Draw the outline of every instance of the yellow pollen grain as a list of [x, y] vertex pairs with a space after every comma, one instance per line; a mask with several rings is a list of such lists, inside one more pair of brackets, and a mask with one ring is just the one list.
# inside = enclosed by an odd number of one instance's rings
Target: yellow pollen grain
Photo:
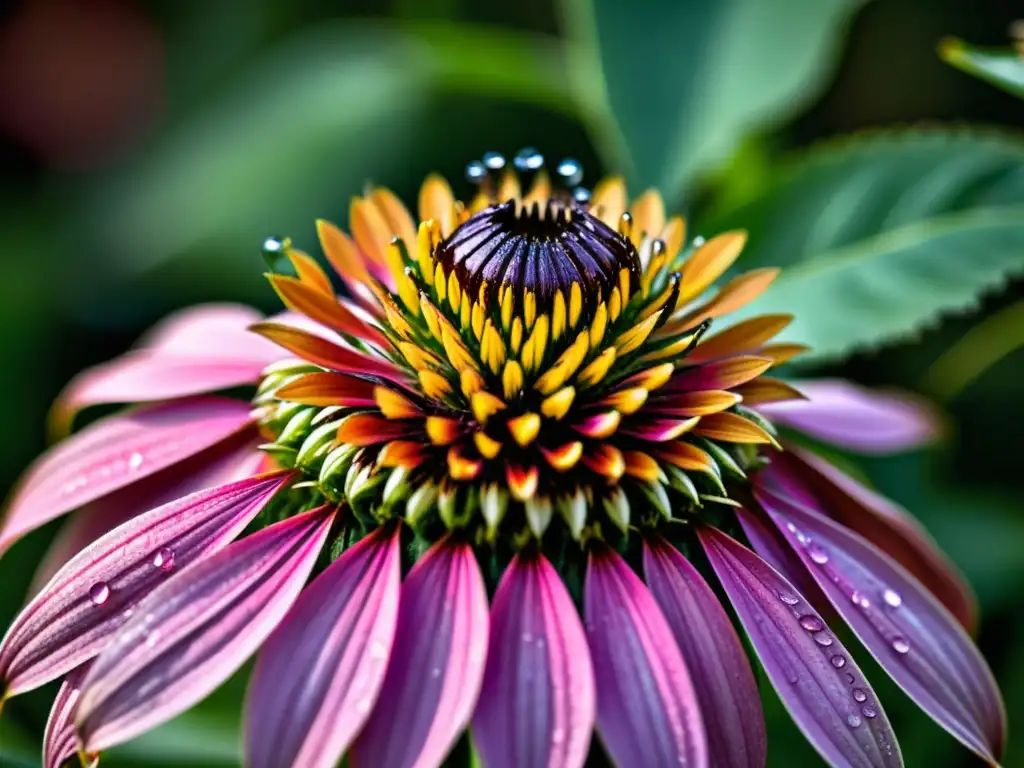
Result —
[[625, 415], [629, 415], [634, 413], [642, 407], [646, 401], [648, 396], [648, 390], [642, 387], [635, 387], [629, 389], [614, 393], [601, 401], [601, 404], [611, 407]]
[[548, 316], [544, 314], [537, 318], [533, 331], [523, 349], [522, 359], [525, 370], [532, 372], [541, 365], [546, 348], [549, 326]]
[[558, 290], [554, 295], [552, 312], [551, 329], [551, 335], [554, 340], [558, 340], [562, 335], [566, 327], [567, 309], [564, 295], [562, 291]]
[[436, 340], [441, 341], [442, 337], [438, 312], [425, 293], [420, 292], [420, 307], [425, 321], [429, 330]]
[[447, 295], [447, 282], [445, 273], [442, 265], [440, 263], [436, 265], [434, 277], [434, 284], [436, 296], [439, 302], [443, 302]]
[[603, 339], [607, 325], [608, 316], [606, 303], [601, 302], [598, 306], [591, 324], [589, 333], [590, 335], [590, 348], [597, 348]]
[[460, 325], [463, 330], [469, 330], [471, 323], [471, 306], [469, 298], [467, 294], [463, 293], [462, 296], [459, 313], [460, 317]]
[[653, 315], [631, 328], [617, 338], [614, 343], [620, 357], [626, 355], [640, 347], [646, 340], [652, 331], [660, 315]]
[[523, 371], [519, 363], [514, 360], [509, 360], [505, 365], [502, 376], [502, 380], [504, 393], [506, 399], [511, 399], [517, 396], [521, 393], [523, 385]]
[[512, 419], [507, 422], [507, 426], [513, 438], [520, 447], [525, 447], [531, 444], [536, 438], [539, 433], [541, 425], [541, 419], [538, 414], [528, 412]]
[[570, 289], [569, 312], [568, 314], [570, 327], [575, 328], [579, 321], [582, 310], [582, 290], [579, 283], [574, 282]]
[[519, 354], [522, 343], [523, 333], [523, 326], [521, 318], [517, 317], [513, 320], [511, 327], [510, 337], [509, 337], [512, 354]]
[[465, 369], [460, 374], [460, 388], [464, 395], [468, 398], [483, 388], [485, 383], [482, 377], [477, 371], [470, 369]]
[[421, 223], [417, 231], [416, 246], [416, 260], [422, 276], [426, 277], [434, 275], [434, 262], [432, 257], [433, 247], [433, 239], [432, 228], [436, 226], [434, 220], [429, 220]]
[[458, 434], [457, 423], [452, 419], [436, 416], [428, 416], [425, 421], [425, 428], [428, 437], [433, 444], [438, 445], [447, 445], [454, 441]]
[[619, 271], [619, 287], [622, 297], [626, 298], [630, 296], [630, 283], [631, 277], [629, 269], [624, 268]]
[[462, 296], [461, 286], [454, 269], [448, 278], [447, 285], [448, 298], [450, 307], [453, 312], [458, 312]]
[[507, 333], [513, 321], [512, 318], [514, 306], [514, 298], [512, 289], [506, 289], [500, 297], [501, 320], [503, 328]]
[[418, 376], [421, 388], [426, 396], [436, 399], [442, 399], [452, 392], [451, 385], [447, 379], [434, 371], [428, 370], [419, 370]]
[[619, 288], [617, 287], [612, 290], [608, 303], [608, 310], [611, 321], [614, 322], [618, 319], [622, 306], [622, 300]]
[[616, 358], [616, 350], [613, 346], [606, 349], [580, 372], [577, 378], [579, 384], [585, 387], [594, 385], [604, 379], [610, 369]]
[[471, 325], [475, 338], [480, 342], [483, 333], [485, 320], [485, 312], [482, 304], [478, 302], [474, 302], [471, 311]]
[[526, 329], [528, 330], [532, 329], [536, 316], [536, 310], [537, 306], [536, 295], [533, 291], [524, 290], [523, 297], [523, 312]]
[[545, 417], [557, 420], [562, 419], [566, 414], [574, 401], [575, 395], [575, 388], [571, 386], [565, 386], [553, 394], [543, 400], [541, 406], [541, 412]]
[[548, 462], [556, 471], [563, 472], [567, 471], [576, 465], [582, 456], [583, 449], [583, 445], [581, 441], [573, 441], [553, 450], [544, 450], [543, 453]]
[[471, 396], [470, 401], [472, 411], [477, 422], [482, 425], [486, 423], [487, 419], [496, 412], [507, 407], [503, 401], [494, 395], [486, 391], [478, 391]]
[[434, 367], [440, 366], [442, 362], [437, 356], [417, 345], [410, 342], [398, 342], [399, 350], [412, 367], [418, 371]]
[[502, 443], [492, 438], [482, 431], [474, 433], [473, 440], [478, 451], [484, 458], [493, 459], [497, 457], [503, 447]]

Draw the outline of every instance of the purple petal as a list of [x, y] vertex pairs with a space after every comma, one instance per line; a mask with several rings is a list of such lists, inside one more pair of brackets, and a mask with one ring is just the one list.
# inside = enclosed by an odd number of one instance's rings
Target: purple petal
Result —
[[822, 757], [832, 766], [903, 766], [900, 749], [884, 710], [856, 663], [815, 610], [791, 584], [755, 554], [720, 531], [703, 525], [698, 531], [702, 545], [767, 674], [794, 721]]
[[1005, 736], [1005, 716], [1001, 698], [988, 666], [960, 624], [918, 581], [891, 558], [858, 535], [809, 508], [762, 489], [754, 489], [757, 498], [837, 610], [876, 659], [919, 706], [962, 743], [993, 765], [1002, 753]]
[[56, 696], [45, 728], [43, 744], [43, 768], [59, 768], [68, 760], [78, 754], [78, 744], [74, 726], [74, 716], [77, 703], [81, 690], [81, 685], [89, 666], [88, 662], [69, 673], [65, 678]]
[[767, 760], [767, 740], [764, 717], [757, 685], [745, 652], [728, 616], [714, 593], [700, 574], [677, 550], [661, 538], [644, 540], [644, 572], [651, 591], [662, 610], [688, 667], [707, 728], [708, 750], [711, 764], [725, 768], [762, 768]]
[[487, 649], [488, 625], [487, 602], [483, 580], [470, 546], [462, 541], [444, 540], [433, 547], [415, 564], [402, 587], [397, 634], [380, 697], [367, 724], [353, 746], [348, 759], [352, 766], [387, 766], [391, 768], [439, 765], [470, 720], [480, 690]]
[[976, 600], [970, 586], [917, 519], [892, 501], [869, 489], [817, 456], [790, 446], [786, 453], [774, 457], [771, 465], [755, 475], [754, 482], [778, 489], [780, 493], [824, 514], [856, 532], [891, 556], [927, 587], [954, 615], [969, 632], [977, 625], [978, 611]]
[[103, 651], [119, 628], [127, 623], [137, 604], [178, 569], [225, 546], [238, 535], [289, 478], [289, 474], [279, 473], [253, 478], [195, 494], [146, 512], [102, 537], [70, 560], [15, 620], [0, 646], [0, 678], [6, 683], [7, 695], [28, 691], [64, 674]]
[[760, 405], [757, 409], [778, 423], [805, 433], [821, 441], [853, 451], [868, 454], [884, 454], [906, 451], [931, 442], [940, 434], [939, 419], [926, 402], [905, 394], [874, 392], [843, 380], [822, 380], [793, 382], [806, 396], [807, 400], [792, 400]]
[[487, 768], [537, 768], [582, 766], [587, 758], [595, 716], [594, 677], [584, 631], [571, 598], [554, 568], [543, 556], [517, 556], [506, 570], [492, 602], [488, 659], [481, 696], [473, 722], [474, 740]]
[[15, 493], [0, 531], [0, 555], [17, 538], [51, 520], [196, 454], [252, 424], [248, 403], [221, 398], [204, 397], [139, 408], [101, 420], [57, 445], [37, 460]]
[[228, 440], [138, 483], [129, 486], [91, 503], [74, 513], [58, 533], [33, 576], [29, 594], [35, 596], [72, 557], [105, 534], [139, 514], [196, 492], [245, 479], [259, 473], [266, 456], [256, 448], [262, 439], [253, 440], [247, 432], [234, 439]]
[[584, 590], [584, 612], [596, 679], [598, 732], [616, 765], [665, 765], [699, 767], [708, 766], [707, 743], [698, 700], [685, 663], [667, 622], [647, 588], [619, 555], [605, 546], [593, 551], [590, 556]]
[[131, 739], [182, 712], [216, 689], [256, 650], [288, 611], [305, 583], [326, 538], [334, 516], [334, 508], [326, 506], [270, 526], [183, 570], [151, 593], [92, 666], [84, 682], [76, 719], [79, 736], [88, 751], [99, 751]]
[[347, 551], [308, 587], [262, 648], [246, 699], [245, 764], [253, 768], [287, 766], [331, 768], [336, 765], [368, 717], [383, 682], [394, 637], [398, 613], [400, 578], [400, 544], [396, 528], [381, 528]]

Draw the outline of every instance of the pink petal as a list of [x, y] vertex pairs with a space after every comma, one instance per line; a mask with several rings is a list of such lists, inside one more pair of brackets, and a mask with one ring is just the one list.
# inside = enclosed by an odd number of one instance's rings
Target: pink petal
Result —
[[816, 511], [758, 487], [754, 494], [831, 602], [879, 663], [919, 706], [963, 744], [994, 766], [1002, 753], [1005, 737], [1005, 714], [998, 688], [984, 659], [955, 618], [906, 570], [869, 542]]
[[771, 465], [755, 476], [755, 482], [778, 488], [780, 493], [821, 512], [859, 534], [896, 560], [932, 592], [969, 632], [977, 626], [978, 607], [972, 590], [962, 575], [916, 518], [890, 500], [864, 486], [819, 457], [790, 446], [786, 453], [775, 456]]
[[767, 757], [767, 740], [764, 717], [756, 682], [745, 652], [728, 616], [714, 593], [697, 570], [673, 547], [661, 538], [645, 539], [644, 554], [644, 572], [651, 591], [662, 610], [689, 669], [707, 730], [710, 763], [723, 768], [759, 768], [765, 765]]
[[179, 398], [257, 383], [263, 370], [270, 364], [285, 357], [279, 348], [247, 330], [262, 317], [255, 310], [235, 305], [208, 305], [182, 311], [165, 319], [140, 341], [139, 348], [113, 360], [86, 370], [76, 376], [60, 395], [51, 414], [51, 426], [58, 435], [67, 432], [76, 413], [87, 407], [99, 404], [152, 402]]
[[65, 678], [56, 696], [45, 728], [43, 744], [43, 768], [60, 768], [65, 762], [78, 754], [78, 745], [74, 725], [74, 713], [81, 690], [81, 683], [89, 667], [87, 663], [69, 673]]
[[57, 535], [34, 574], [29, 594], [35, 596], [73, 556], [105, 534], [139, 514], [201, 490], [238, 481], [261, 473], [265, 455], [256, 448], [263, 439], [243, 433], [140, 482], [126, 487], [87, 505], [73, 514]]
[[397, 528], [382, 528], [347, 551], [308, 587], [266, 643], [260, 654], [246, 700], [245, 763], [252, 768], [286, 766], [331, 768], [336, 765], [367, 718], [383, 683], [398, 616], [400, 577], [400, 546]]
[[702, 545], [771, 682], [799, 728], [828, 764], [834, 766], [903, 766], [900, 749], [884, 710], [856, 663], [811, 605], [779, 574], [756, 555], [725, 534], [704, 525], [698, 531]]
[[486, 589], [470, 545], [447, 538], [433, 547], [415, 564], [402, 587], [396, 640], [381, 693], [368, 723], [354, 744], [348, 758], [352, 766], [387, 766], [391, 768], [439, 765], [470, 720], [482, 682], [487, 647], [488, 627]]
[[939, 418], [926, 402], [905, 394], [875, 392], [843, 380], [823, 380], [793, 382], [808, 398], [759, 405], [758, 409], [775, 422], [805, 433], [816, 439], [851, 451], [869, 454], [886, 454], [910, 450], [934, 441], [940, 433]]
[[588, 638], [596, 677], [598, 731], [614, 763], [621, 766], [642, 765], [703, 767], [708, 765], [707, 743], [698, 700], [688, 671], [669, 625], [646, 587], [618, 554], [606, 547], [592, 551], [590, 556], [584, 590], [584, 608]]
[[252, 422], [249, 404], [223, 398], [203, 397], [134, 409], [102, 420], [57, 445], [37, 460], [25, 476], [8, 509], [0, 534], [0, 555], [18, 538], [53, 519], [190, 457], [240, 431]]
[[571, 598], [555, 569], [542, 555], [516, 556], [505, 572], [492, 602], [488, 659], [481, 695], [473, 722], [474, 740], [487, 768], [537, 768], [582, 766], [587, 758], [595, 716], [594, 677], [584, 631]]
[[66, 673], [103, 651], [119, 628], [126, 624], [138, 603], [169, 578], [174, 571], [221, 548], [238, 535], [289, 478], [286, 473], [253, 478], [193, 494], [140, 515], [100, 538], [68, 562], [14, 621], [0, 647], [0, 678], [5, 682], [8, 695], [28, 691]]
[[188, 568], [153, 591], [116, 636], [114, 642], [95, 661], [84, 682], [76, 719], [80, 739], [88, 751], [99, 751], [131, 739], [182, 712], [209, 694], [241, 666], [278, 624], [298, 596], [318, 556], [334, 518], [334, 509], [326, 506], [275, 524], [235, 543]]

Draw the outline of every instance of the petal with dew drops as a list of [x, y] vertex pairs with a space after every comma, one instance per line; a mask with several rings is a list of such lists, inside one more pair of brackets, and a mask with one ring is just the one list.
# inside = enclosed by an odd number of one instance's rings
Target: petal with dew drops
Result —
[[30, 596], [36, 595], [69, 560], [102, 536], [136, 516], [142, 513], [199, 491], [238, 481], [260, 474], [266, 455], [257, 449], [262, 440], [253, 428], [140, 482], [117, 491], [87, 505], [73, 514], [57, 535], [34, 574], [29, 591]]
[[194, 455], [240, 431], [252, 423], [249, 404], [223, 398], [201, 397], [133, 409], [96, 422], [48, 451], [33, 464], [10, 502], [0, 533], [0, 555], [22, 535], [70, 511], [138, 481]]
[[574, 603], [553, 566], [541, 554], [519, 554], [506, 569], [492, 603], [488, 658], [482, 691], [473, 722], [474, 741], [488, 768], [546, 768], [550, 766], [581, 767], [587, 758], [595, 716], [594, 678], [586, 637]]
[[993, 766], [1001, 759], [1006, 733], [1005, 713], [999, 690], [983, 657], [959, 623], [914, 577], [882, 551], [853, 532], [808, 507], [758, 486], [754, 495], [836, 609], [880, 665], [926, 713], [962, 743]]
[[325, 407], [337, 405], [355, 407], [375, 407], [374, 390], [375, 386], [374, 382], [347, 374], [328, 372], [317, 372], [303, 375], [279, 388], [273, 395], [279, 399], [314, 406]]
[[278, 624], [298, 596], [318, 556], [334, 516], [334, 509], [326, 506], [270, 526], [183, 570], [151, 593], [115, 637], [114, 641], [94, 662], [84, 681], [76, 718], [78, 734], [87, 751], [99, 751], [131, 739], [182, 712], [209, 694], [240, 667]]
[[711, 764], [725, 768], [762, 768], [767, 760], [767, 737], [764, 717], [756, 682], [745, 652], [729, 618], [715, 594], [697, 570], [678, 551], [662, 538], [647, 538], [644, 543], [644, 574], [650, 589], [665, 616], [687, 664], [707, 727], [708, 751]]
[[761, 475], [760, 481], [774, 485], [784, 494], [808, 504], [857, 533], [884, 551], [904, 567], [935, 595], [969, 632], [978, 624], [978, 606], [970, 585], [917, 519], [894, 502], [866, 487], [814, 454], [790, 445]]
[[667, 622], [647, 588], [617, 553], [602, 544], [590, 554], [584, 588], [584, 614], [596, 679], [598, 732], [616, 765], [684, 766], [703, 768], [708, 765], [707, 743], [698, 700], [685, 663]]
[[393, 364], [386, 360], [370, 356], [351, 348], [343, 346], [306, 330], [279, 323], [263, 322], [252, 326], [252, 330], [293, 353], [313, 363], [335, 371], [375, 375], [394, 381], [403, 381], [405, 377], [401, 373]]
[[214, 304], [188, 309], [168, 317], [141, 339], [136, 350], [79, 373], [60, 394], [50, 413], [50, 429], [53, 435], [62, 436], [68, 432], [76, 413], [88, 407], [101, 404], [151, 402], [174, 399], [256, 383], [265, 367], [283, 357], [282, 352], [267, 341], [251, 333], [247, 328], [262, 318], [258, 312], [243, 306]]
[[420, 221], [434, 220], [438, 225], [442, 236], [446, 237], [454, 230], [455, 220], [455, 201], [451, 188], [446, 180], [438, 174], [430, 174], [422, 185], [419, 196], [418, 207]]
[[705, 362], [737, 354], [754, 352], [788, 325], [794, 319], [792, 314], [773, 314], [754, 317], [740, 322], [724, 330], [702, 340], [686, 357], [688, 363]]
[[489, 621], [485, 586], [471, 546], [463, 542], [446, 538], [434, 546], [417, 562], [402, 585], [397, 632], [384, 683], [372, 715], [351, 749], [349, 760], [352, 766], [388, 766], [392, 768], [439, 765], [471, 718], [482, 681], [486, 658]]
[[696, 249], [684, 264], [681, 271], [680, 292], [678, 301], [685, 302], [698, 296], [718, 279], [737, 259], [747, 240], [746, 232], [736, 231], [723, 233], [712, 238]]
[[816, 439], [854, 452], [868, 454], [885, 454], [911, 450], [934, 441], [940, 433], [939, 418], [926, 402], [906, 394], [874, 392], [845, 381], [824, 379], [793, 382], [807, 399], [762, 405], [759, 409], [777, 423], [804, 433]]
[[261, 650], [247, 695], [245, 735], [245, 764], [253, 768], [296, 765], [305, 768], [330, 768], [336, 765], [370, 713], [382, 685], [395, 634], [398, 613], [400, 578], [400, 547], [397, 527], [384, 527], [376, 531], [345, 552], [307, 587]]
[[77, 667], [105, 649], [116, 632], [130, 620], [138, 604], [179, 569], [222, 548], [237, 536], [291, 476], [281, 471], [202, 491], [143, 513], [97, 540], [69, 561], [16, 618], [0, 645], [0, 676], [9, 695], [33, 689]]
[[884, 710], [854, 660], [818, 614], [790, 583], [750, 550], [716, 529], [702, 525], [698, 530], [700, 541], [768, 676], [796, 724], [827, 763], [834, 767], [885, 768], [903, 766], [899, 745]]
[[55, 698], [46, 724], [43, 741], [43, 768], [60, 768], [69, 760], [78, 754], [78, 744], [74, 724], [74, 714], [81, 691], [81, 684], [89, 667], [87, 663], [70, 672], [65, 678]]

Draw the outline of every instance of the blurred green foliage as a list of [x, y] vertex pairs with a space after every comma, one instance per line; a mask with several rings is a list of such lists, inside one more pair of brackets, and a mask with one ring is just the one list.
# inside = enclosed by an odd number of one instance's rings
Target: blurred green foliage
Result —
[[[525, 144], [583, 160], [589, 184], [607, 172], [622, 172], [637, 188], [657, 184], [706, 236], [731, 226], [749, 228], [752, 239], [741, 266], [784, 265], [783, 278], [755, 309], [797, 313], [790, 334], [816, 348], [797, 374], [843, 375], [869, 384], [904, 387], [938, 399], [947, 412], [947, 438], [932, 451], [887, 460], [850, 460], [882, 490], [917, 513], [978, 589], [984, 618], [980, 642], [1006, 693], [1012, 737], [1024, 731], [1024, 524], [1019, 446], [1024, 444], [1022, 273], [1024, 266], [1024, 103], [943, 65], [934, 47], [947, 34], [1004, 46], [1013, 8], [996, 0], [637, 0], [536, 0], [491, 4], [451, 0], [224, 0], [213, 4], [165, 0], [95, 0], [106, 26], [67, 21], [74, 0], [21, 0], [0, 11], [0, 90], [0, 243], [0, 351], [4, 413], [0, 481], [6, 489], [41, 449], [47, 405], [76, 370], [121, 352], [160, 314], [198, 300], [236, 300], [276, 308], [261, 275], [259, 243], [268, 234], [287, 234], [316, 254], [312, 221], [321, 215], [345, 224], [348, 199], [369, 180], [389, 185], [410, 202], [427, 171], [442, 170], [464, 194], [462, 166], [489, 149], [512, 153]], [[236, 765], [243, 672], [198, 709], [111, 754], [109, 765]], [[972, 759], [875, 673], [909, 766], [966, 767]], [[52, 688], [6, 703], [0, 726], [0, 765], [34, 765]], [[958, 67], [1020, 94], [1024, 64], [1016, 50], [976, 48], [953, 42], [942, 46], [942, 56]], [[5, 558], [0, 625], [12, 617], [53, 528], [32, 535]], [[818, 765], [818, 760], [768, 693], [772, 766]], [[139, 71], [152, 59], [160, 62], [144, 92], [162, 104], [157, 115], [111, 78], [114, 71]], [[101, 119], [121, 121], [88, 146], [73, 142], [74, 128]], [[1006, 766], [1024, 766], [1024, 746], [1013, 739]], [[40, 88], [37, 72], [59, 75]]]

